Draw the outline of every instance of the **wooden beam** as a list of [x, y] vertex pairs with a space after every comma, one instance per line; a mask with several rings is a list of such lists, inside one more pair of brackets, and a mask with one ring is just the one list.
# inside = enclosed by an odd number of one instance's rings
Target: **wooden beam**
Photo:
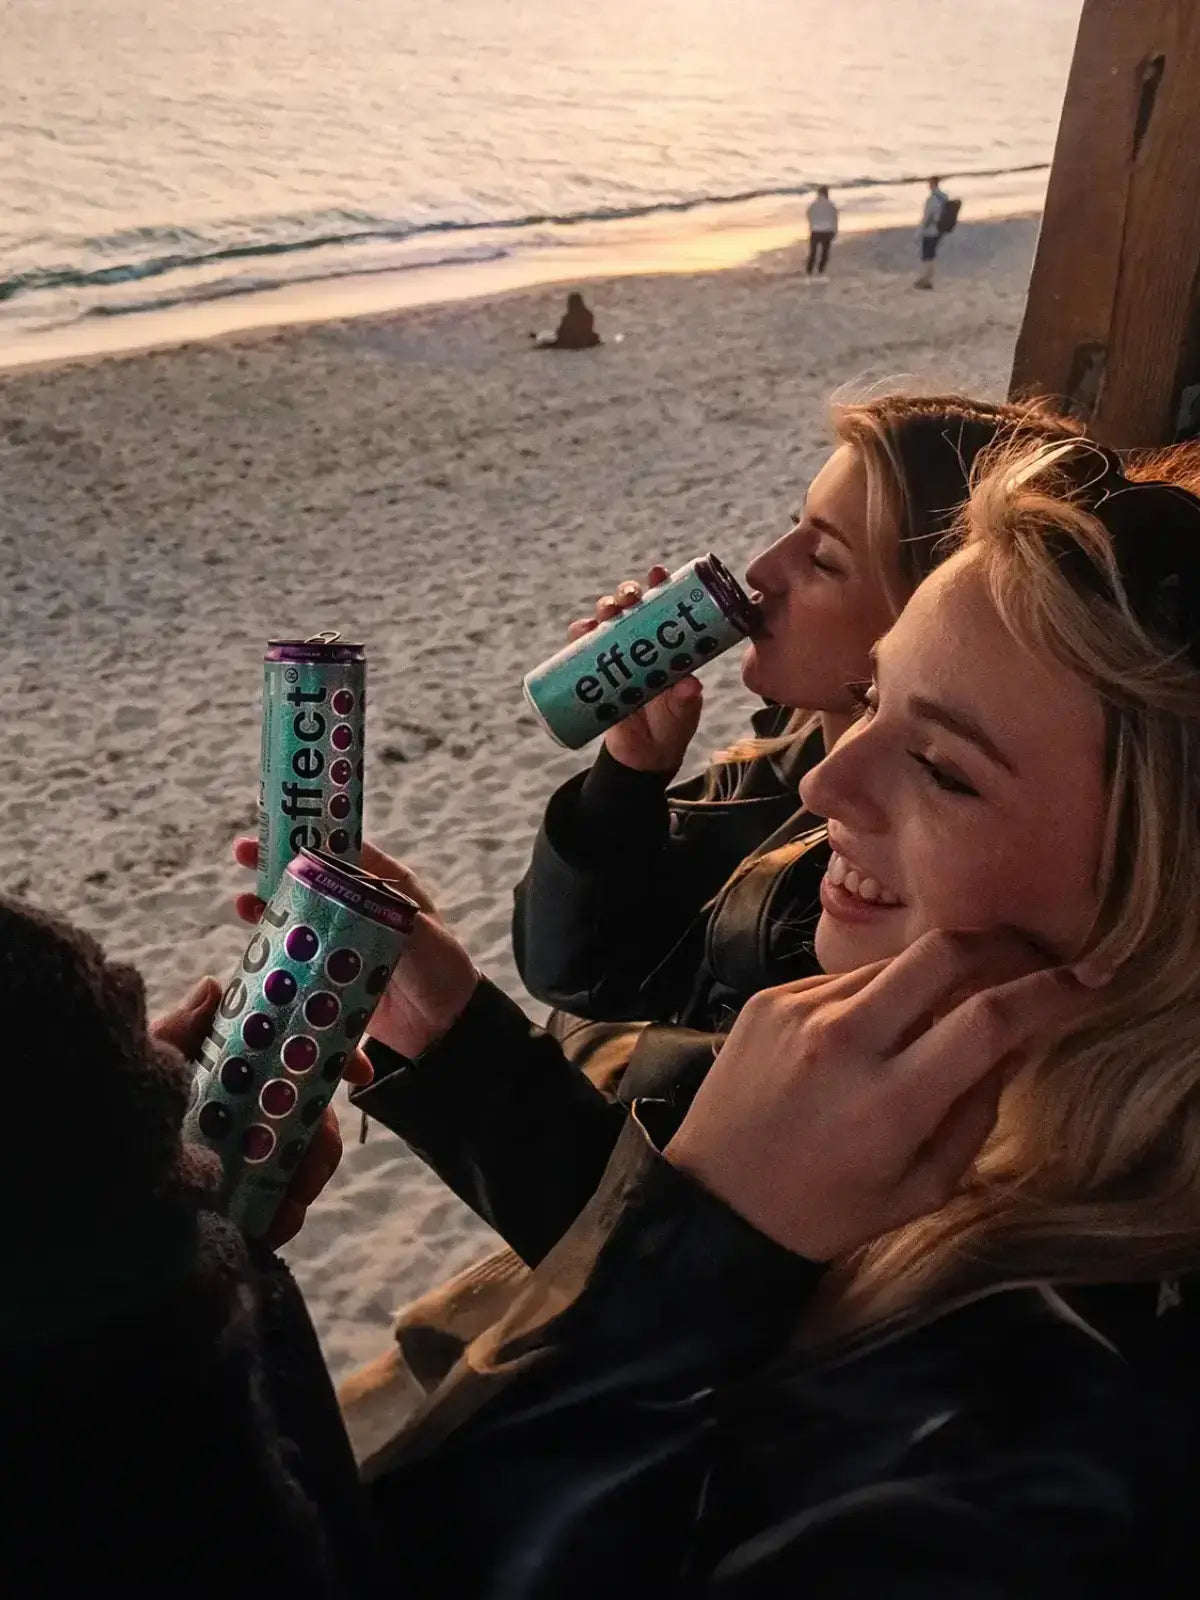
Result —
[[1018, 340], [1011, 383], [1012, 395], [1045, 394], [1085, 420], [1102, 441], [1120, 447], [1156, 445], [1200, 434], [1200, 4], [1195, 0], [1085, 0], [1057, 143], [1024, 321]]

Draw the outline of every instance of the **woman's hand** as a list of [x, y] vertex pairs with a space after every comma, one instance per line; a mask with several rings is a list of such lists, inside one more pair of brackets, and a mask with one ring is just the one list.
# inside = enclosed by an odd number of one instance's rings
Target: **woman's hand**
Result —
[[[341, 1162], [342, 1142], [335, 1111], [327, 1105], [264, 1239], [271, 1248], [277, 1248], [295, 1236], [303, 1225], [309, 1206], [319, 1197]], [[151, 1036], [177, 1049], [189, 1062], [196, 1059], [211, 1027], [223, 991], [214, 978], [206, 977], [197, 984], [181, 1005], [149, 1024]], [[372, 1067], [361, 1051], [352, 1052], [343, 1076], [350, 1084], [361, 1085], [371, 1082]]]
[[842, 976], [810, 979], [757, 994], [744, 1007], [678, 1131], [665, 1150], [665, 1157], [778, 1243], [813, 1261], [831, 1260], [941, 1205], [950, 1197], [993, 1126], [1004, 1067], [1024, 1046], [1082, 1013], [1091, 991], [1065, 968], [1052, 968], [1017, 934], [937, 932], [925, 935], [899, 957]]
[[[478, 985], [479, 975], [467, 952], [442, 921], [427, 891], [411, 871], [370, 844], [364, 844], [360, 863], [363, 869], [393, 884], [422, 908], [406, 947], [368, 1025], [368, 1035], [410, 1059], [420, 1055], [446, 1033], [462, 1013]], [[238, 915], [247, 922], [258, 922], [265, 905], [255, 894], [241, 893], [236, 900]], [[243, 866], [257, 870], [257, 840], [245, 836], [234, 841], [234, 858]]]
[[[623, 765], [639, 771], [660, 772], [672, 777], [679, 770], [688, 747], [697, 730], [702, 708], [702, 687], [695, 675], [686, 676], [606, 732], [603, 741], [610, 755]], [[597, 601], [593, 617], [573, 620], [568, 630], [569, 639], [576, 640], [641, 602], [644, 586], [630, 579]], [[665, 567], [655, 565], [648, 573], [645, 588], [654, 588], [670, 575]]]

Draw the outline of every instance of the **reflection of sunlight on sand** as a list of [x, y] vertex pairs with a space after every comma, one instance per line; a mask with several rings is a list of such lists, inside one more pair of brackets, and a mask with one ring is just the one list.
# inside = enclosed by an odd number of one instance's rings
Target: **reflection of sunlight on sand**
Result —
[[[587, 236], [578, 229], [547, 226], [538, 231], [547, 243], [526, 246], [514, 254], [461, 266], [414, 267], [401, 271], [378, 270], [336, 278], [281, 284], [267, 292], [230, 296], [166, 310], [86, 321], [40, 332], [35, 342], [0, 346], [0, 367], [38, 366], [76, 358], [174, 346], [252, 330], [372, 315], [429, 304], [452, 303], [544, 284], [628, 276], [722, 271], [787, 247], [806, 237], [806, 196], [791, 200], [769, 199], [733, 206], [703, 207], [683, 215], [670, 214], [614, 220]], [[1046, 174], [1039, 172], [948, 182], [955, 195], [964, 198], [964, 223], [1037, 211], [1044, 201]], [[915, 224], [924, 201], [924, 183], [845, 192], [840, 195], [842, 235]]]

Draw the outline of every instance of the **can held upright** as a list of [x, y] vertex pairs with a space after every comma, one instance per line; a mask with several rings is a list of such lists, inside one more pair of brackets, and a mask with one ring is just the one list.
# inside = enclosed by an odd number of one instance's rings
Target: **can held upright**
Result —
[[571, 749], [581, 747], [700, 666], [752, 635], [758, 627], [758, 608], [714, 554], [691, 561], [645, 595], [640, 602], [573, 642], [525, 676], [523, 687], [527, 701], [556, 741]]
[[209, 1037], [203, 1045], [184, 1135], [217, 1152], [223, 1165], [220, 1201], [230, 1217], [252, 1238], [265, 1232], [403, 951], [418, 910], [414, 902], [386, 882], [323, 853], [303, 849], [287, 867], [223, 997]]
[[259, 857], [257, 894], [269, 901], [286, 866], [300, 849], [323, 850], [352, 865], [360, 860], [363, 828], [366, 684], [365, 653], [361, 645], [344, 642], [333, 632], [302, 640], [271, 640], [264, 657], [259, 818]]

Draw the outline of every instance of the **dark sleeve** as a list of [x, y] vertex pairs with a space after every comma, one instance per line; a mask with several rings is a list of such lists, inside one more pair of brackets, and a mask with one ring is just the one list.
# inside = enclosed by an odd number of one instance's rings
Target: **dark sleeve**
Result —
[[597, 1187], [627, 1115], [624, 1108], [611, 1102], [565, 1060], [559, 1042], [529, 1021], [517, 1005], [484, 979], [461, 1017], [445, 1038], [413, 1063], [372, 1039], [365, 1046], [377, 1074], [371, 1086], [351, 1092], [352, 1102], [391, 1129], [528, 1264], [537, 1263], [569, 1227]]
[[490, 1593], [496, 1573], [521, 1573], [510, 1591], [526, 1600], [641, 1594], [680, 1594], [678, 1560], [661, 1563], [663, 1550], [678, 1554], [704, 1489], [693, 1446], [707, 1432], [711, 1386], [755, 1366], [779, 1349], [821, 1270], [776, 1246], [661, 1158], [645, 1127], [653, 1108], [640, 1101], [624, 1129], [599, 1187], [569, 1232], [531, 1274], [510, 1312], [474, 1343], [390, 1458], [380, 1461], [371, 1489], [380, 1525], [398, 1555], [421, 1534], [419, 1559], [407, 1565], [417, 1595]]
[[515, 890], [513, 940], [518, 970], [531, 993], [544, 1002], [595, 1020], [645, 1020], [663, 1015], [684, 996], [652, 995], [645, 987], [648, 978], [744, 853], [739, 847], [728, 861], [699, 815], [708, 808], [695, 806], [686, 825], [672, 829], [666, 782], [660, 774], [636, 772], [613, 759], [602, 746], [593, 768], [560, 787], [549, 803], [526, 874]]

